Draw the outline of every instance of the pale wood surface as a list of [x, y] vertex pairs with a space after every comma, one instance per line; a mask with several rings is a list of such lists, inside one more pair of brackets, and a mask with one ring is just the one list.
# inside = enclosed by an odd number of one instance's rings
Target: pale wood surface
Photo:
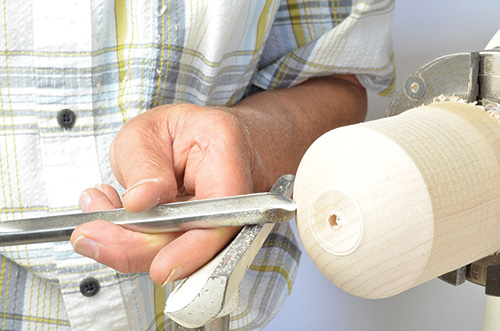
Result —
[[500, 248], [500, 124], [476, 106], [458, 103], [444, 103], [410, 110], [398, 116], [333, 130], [316, 141], [304, 156], [296, 176], [294, 199], [298, 204], [297, 225], [303, 244], [311, 258], [324, 275], [343, 290], [358, 296], [369, 298], [382, 298], [391, 296], [495, 252]]

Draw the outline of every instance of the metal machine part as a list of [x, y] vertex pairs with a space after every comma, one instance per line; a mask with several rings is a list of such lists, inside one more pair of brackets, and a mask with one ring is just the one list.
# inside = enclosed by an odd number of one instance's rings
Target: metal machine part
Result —
[[402, 87], [397, 92], [387, 110], [387, 115], [391, 116], [399, 114], [409, 109], [428, 104], [434, 102], [435, 98], [442, 96], [454, 96], [469, 102], [477, 101], [478, 91], [479, 53], [460, 53], [445, 56], [437, 59], [419, 69], [405, 80]]
[[295, 203], [289, 198], [271, 193], [260, 193], [231, 197], [184, 202], [161, 205], [139, 213], [132, 213], [122, 209], [86, 213], [82, 213], [0, 222], [0, 246], [4, 246], [69, 240], [72, 232], [79, 225], [94, 220], [107, 220], [130, 230], [147, 233], [157, 233], [183, 231], [193, 229], [238, 226], [253, 224], [286, 222], [293, 218], [296, 208]]
[[[391, 116], [399, 114], [409, 109], [428, 104], [441, 100], [456, 98], [468, 102], [474, 102], [487, 107], [492, 104], [496, 105], [500, 104], [500, 48], [472, 53], [463, 53], [448, 55], [437, 59], [419, 69], [405, 80], [403, 86], [399, 89], [388, 108], [387, 115]], [[500, 297], [500, 254], [494, 254], [456, 270], [451, 271], [439, 277], [443, 281], [456, 286], [468, 281], [485, 286], [487, 295]]]

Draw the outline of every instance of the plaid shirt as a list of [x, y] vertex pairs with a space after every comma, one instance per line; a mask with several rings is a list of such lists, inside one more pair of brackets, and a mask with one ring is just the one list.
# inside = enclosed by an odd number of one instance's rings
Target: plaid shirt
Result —
[[[0, 221], [77, 211], [78, 194], [85, 188], [100, 183], [109, 183], [118, 187], [108, 164], [107, 153], [111, 140], [126, 121], [155, 106], [174, 103], [231, 106], [253, 91], [291, 87], [314, 76], [342, 73], [355, 73], [364, 86], [381, 94], [388, 94], [394, 82], [390, 34], [393, 0], [363, 0], [358, 1], [260, 0], [245, 1], [223, 0], [176, 1], [162, 0], [27, 0], [23, 1], [4, 1], [0, 6], [0, 94], [1, 108], [0, 131]], [[148, 274], [123, 274], [74, 253], [69, 242], [1, 247], [0, 294], [0, 328], [6, 330], [137, 330], [170, 329], [172, 324], [163, 314], [165, 298], [172, 289], [154, 286]], [[240, 307], [231, 315], [232, 329], [260, 329], [278, 312], [292, 288], [300, 253], [288, 225], [281, 225], [271, 234], [247, 273], [242, 284]], [[89, 297], [80, 294], [80, 283], [90, 276], [102, 286], [98, 295]], [[71, 109], [77, 116], [72, 129], [62, 129], [56, 118], [62, 109]]]

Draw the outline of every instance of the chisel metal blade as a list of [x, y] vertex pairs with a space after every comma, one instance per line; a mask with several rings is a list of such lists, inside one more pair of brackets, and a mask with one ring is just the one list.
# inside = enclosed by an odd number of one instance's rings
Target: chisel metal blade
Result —
[[123, 209], [119, 209], [96, 212], [61, 215], [0, 222], [0, 246], [37, 243], [69, 240], [71, 234], [76, 227], [84, 223], [94, 220], [104, 220], [112, 222], [130, 230], [147, 233], [157, 233], [183, 231], [193, 229], [235, 226], [243, 226], [253, 224], [276, 223], [285, 222], [291, 220], [295, 214], [296, 206], [292, 199], [272, 193], [258, 193], [231, 197], [173, 203], [157, 206], [151, 209], [137, 213], [128, 212]]

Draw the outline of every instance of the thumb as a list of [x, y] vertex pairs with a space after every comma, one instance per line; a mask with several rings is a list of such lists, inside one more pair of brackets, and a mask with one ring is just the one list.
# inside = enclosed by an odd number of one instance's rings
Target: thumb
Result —
[[177, 193], [177, 187], [172, 160], [172, 150], [168, 128], [156, 121], [156, 112], [150, 111], [135, 118], [127, 123], [116, 136], [110, 148], [110, 162], [115, 177], [126, 190], [122, 197], [124, 208], [132, 212], [136, 212], [148, 209], [156, 205], [173, 201]]

